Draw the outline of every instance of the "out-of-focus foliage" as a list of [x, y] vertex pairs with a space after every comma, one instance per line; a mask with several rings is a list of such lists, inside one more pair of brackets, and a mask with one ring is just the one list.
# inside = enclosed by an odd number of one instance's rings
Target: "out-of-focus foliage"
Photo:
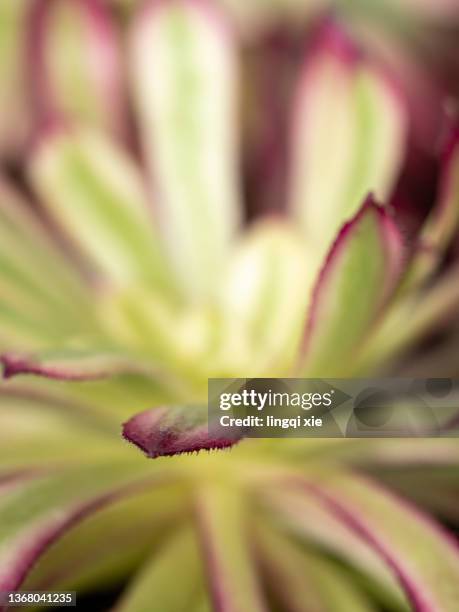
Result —
[[[116, 608], [130, 612], [178, 612], [182, 610], [368, 612], [376, 609], [456, 612], [459, 599], [459, 554], [454, 537], [440, 522], [458, 525], [459, 445], [454, 437], [434, 440], [244, 440], [230, 450], [183, 457], [183, 452], [231, 447], [236, 440], [209, 437], [204, 416], [208, 377], [353, 376], [415, 372], [420, 376], [457, 376], [459, 171], [455, 81], [458, 44], [439, 33], [457, 31], [459, 12], [454, 2], [350, 2], [150, 0], [142, 6], [133, 0], [17, 0], [0, 4], [0, 351], [4, 377], [0, 387], [0, 589], [78, 589], [80, 593], [125, 586]], [[156, 460], [147, 460], [129, 441]]]

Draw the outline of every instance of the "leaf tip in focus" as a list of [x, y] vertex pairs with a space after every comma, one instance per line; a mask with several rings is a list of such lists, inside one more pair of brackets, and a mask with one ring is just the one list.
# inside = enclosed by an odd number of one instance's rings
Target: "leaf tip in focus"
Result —
[[209, 430], [206, 420], [206, 410], [199, 406], [189, 406], [185, 407], [161, 407], [145, 411], [136, 415], [123, 424], [122, 435], [124, 439], [138, 447], [149, 458], [155, 458], [165, 456], [172, 456], [180, 454], [198, 452], [202, 450], [221, 450], [231, 447], [238, 442], [240, 438], [212, 434]]

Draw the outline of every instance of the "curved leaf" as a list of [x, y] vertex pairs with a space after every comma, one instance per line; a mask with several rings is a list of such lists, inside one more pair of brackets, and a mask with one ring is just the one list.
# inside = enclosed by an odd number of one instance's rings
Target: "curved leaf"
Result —
[[370, 197], [353, 220], [344, 226], [330, 252], [317, 282], [309, 315], [304, 344], [304, 358], [301, 369], [310, 376], [336, 376], [346, 371], [348, 352], [357, 350], [395, 287], [400, 275], [403, 255], [400, 235], [387, 213], [373, 202]]
[[107, 465], [91, 466], [87, 468], [80, 468], [60, 474], [38, 478], [0, 498], [0, 591], [16, 590], [39, 557], [60, 535], [90, 514], [107, 504], [115, 502], [119, 496], [133, 493], [154, 482], [154, 476], [148, 482], [146, 470], [136, 463], [115, 463], [111, 462]]
[[160, 610], [177, 612], [193, 609], [199, 602], [201, 594], [203, 577], [197, 537], [191, 528], [179, 528], [176, 533], [166, 538], [166, 542], [161, 546], [159, 551], [155, 552], [151, 561], [139, 573], [123, 595], [116, 608], [117, 612], [151, 612], [153, 602], [156, 609]]
[[59, 538], [53, 545], [40, 559], [21, 586], [21, 590], [53, 590], [58, 591], [75, 590], [81, 598], [87, 593], [95, 590], [99, 591], [112, 585], [124, 583], [129, 580], [146, 565], [153, 551], [158, 555], [158, 550], [169, 537], [173, 537], [174, 529], [180, 526], [189, 512], [189, 500], [182, 494], [181, 487], [175, 483], [158, 487], [147, 487], [133, 495], [117, 499], [116, 503], [106, 506], [73, 527]]
[[280, 485], [275, 487], [267, 487], [265, 482], [261, 498], [272, 510], [272, 520], [276, 522], [295, 537], [304, 539], [323, 550], [326, 554], [330, 554], [349, 564], [371, 581], [376, 593], [385, 601], [389, 609], [404, 609], [404, 600], [403, 593], [389, 570], [371, 547], [343, 525], [334, 514], [322, 506], [316, 498], [304, 494], [303, 490], [289, 486]]
[[421, 508], [451, 524], [457, 524], [459, 517], [459, 471], [455, 465], [430, 465], [419, 466], [414, 464], [403, 467], [393, 466], [374, 468], [370, 465], [367, 471], [369, 474], [377, 476], [378, 481], [385, 484], [389, 488], [415, 503], [417, 507]]
[[[13, 470], [30, 468], [41, 469], [45, 466], [63, 466], [67, 464], [86, 464], [98, 459], [111, 457], [118, 458], [126, 449], [120, 448], [117, 435], [119, 428], [119, 416], [108, 411], [104, 412], [81, 402], [64, 400], [60, 395], [20, 387], [10, 383], [0, 383], [0, 476]], [[85, 452], [81, 453], [83, 439]]]
[[292, 486], [304, 489], [306, 494], [315, 496], [327, 508], [332, 512], [343, 525], [371, 547], [387, 565], [400, 582], [416, 612], [455, 612], [459, 598], [459, 544], [439, 526], [406, 502], [402, 501], [386, 490], [377, 488], [371, 481], [351, 476], [330, 476], [318, 482], [305, 483], [298, 482]]
[[273, 529], [258, 530], [257, 547], [259, 554], [259, 561], [264, 570], [269, 585], [278, 598], [284, 605], [287, 612], [362, 612], [371, 612], [375, 610], [363, 593], [346, 579], [346, 575], [330, 562], [316, 554], [302, 550], [300, 545], [296, 544], [287, 537], [280, 537]]

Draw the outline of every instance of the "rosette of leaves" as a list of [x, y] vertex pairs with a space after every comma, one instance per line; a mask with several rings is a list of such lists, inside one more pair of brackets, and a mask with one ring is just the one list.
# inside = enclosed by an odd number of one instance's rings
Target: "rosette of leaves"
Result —
[[[406, 159], [410, 118], [404, 95], [382, 70], [357, 51], [338, 27], [329, 24], [309, 47], [296, 74], [289, 115], [286, 213], [245, 223], [240, 158], [244, 89], [237, 35], [204, 0], [149, 1], [129, 26], [127, 55], [120, 55], [117, 32], [102, 4], [87, 2], [36, 2], [31, 20], [30, 41], [34, 110], [46, 123], [14, 178], [2, 178], [0, 193], [0, 335], [4, 380], [0, 388], [0, 591], [23, 589], [75, 589], [81, 593], [124, 585], [115, 609], [128, 612], [218, 610], [226, 612], [415, 610], [419, 612], [456, 612], [459, 599], [459, 554], [454, 536], [444, 525], [456, 525], [459, 447], [454, 437], [419, 440], [244, 440], [227, 451], [234, 441], [209, 436], [204, 425], [208, 377], [349, 377], [377, 372], [449, 318], [459, 302], [456, 268], [441, 266], [455, 236], [459, 212], [459, 149], [455, 137], [448, 139], [435, 200], [415, 236], [401, 231], [390, 207]], [[120, 58], [130, 67], [124, 79]], [[132, 138], [127, 114], [139, 138]]]

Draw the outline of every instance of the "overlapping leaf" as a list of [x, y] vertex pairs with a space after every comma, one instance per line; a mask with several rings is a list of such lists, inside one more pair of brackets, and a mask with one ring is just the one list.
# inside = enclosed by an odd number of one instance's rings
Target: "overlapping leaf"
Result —
[[142, 572], [142, 566], [154, 554], [158, 554], [167, 540], [173, 537], [178, 525], [181, 525], [189, 512], [189, 502], [183, 494], [183, 488], [171, 483], [170, 485], [146, 487], [134, 495], [123, 495], [113, 503], [102, 508], [68, 530], [46, 552], [32, 570], [23, 585], [22, 589], [41, 590], [76, 590], [80, 596], [93, 589], [109, 588], [117, 582], [132, 577], [136, 571]]
[[76, 468], [72, 471], [41, 476], [18, 483], [10, 488], [0, 499], [0, 586], [1, 590], [14, 590], [18, 588], [33, 565], [43, 552], [66, 530], [89, 514], [108, 503], [116, 500], [117, 496], [136, 491], [143, 478], [145, 487], [147, 470], [143, 469], [136, 463], [112, 463]]
[[336, 474], [325, 476], [321, 481], [301, 482], [301, 478], [296, 483], [292, 482], [293, 487], [315, 497], [327, 511], [334, 515], [343, 526], [371, 548], [384, 562], [400, 583], [412, 605], [418, 612], [453, 612], [456, 608], [459, 595], [459, 551], [457, 542], [442, 529], [416, 509], [392, 495], [387, 490], [379, 489], [369, 481], [354, 477]]
[[272, 592], [276, 595], [276, 599], [290, 612], [333, 612], [339, 609], [343, 612], [372, 612], [374, 608], [365, 595], [349, 582], [348, 577], [330, 562], [313, 553], [302, 550], [301, 545], [295, 543], [287, 537], [282, 537], [270, 526], [259, 530], [256, 547], [260, 553], [259, 561], [269, 582]]
[[304, 491], [292, 488], [282, 488], [282, 494], [268, 490], [262, 495], [262, 499], [274, 511], [272, 517], [285, 531], [305, 542], [310, 542], [314, 546], [318, 546], [321, 550], [346, 562], [350, 568], [354, 568], [370, 581], [376, 594], [386, 603], [388, 608], [403, 609], [404, 597], [395, 580], [384, 563], [372, 549], [355, 534], [347, 529], [336, 516], [325, 510], [318, 500], [311, 496], [304, 495]]
[[373, 323], [393, 291], [400, 276], [403, 253], [401, 239], [397, 229], [386, 212], [375, 204], [370, 198], [351, 222], [344, 226], [330, 252], [315, 287], [304, 342], [304, 360], [300, 370], [310, 376], [337, 376], [346, 371], [350, 351], [357, 351]]

